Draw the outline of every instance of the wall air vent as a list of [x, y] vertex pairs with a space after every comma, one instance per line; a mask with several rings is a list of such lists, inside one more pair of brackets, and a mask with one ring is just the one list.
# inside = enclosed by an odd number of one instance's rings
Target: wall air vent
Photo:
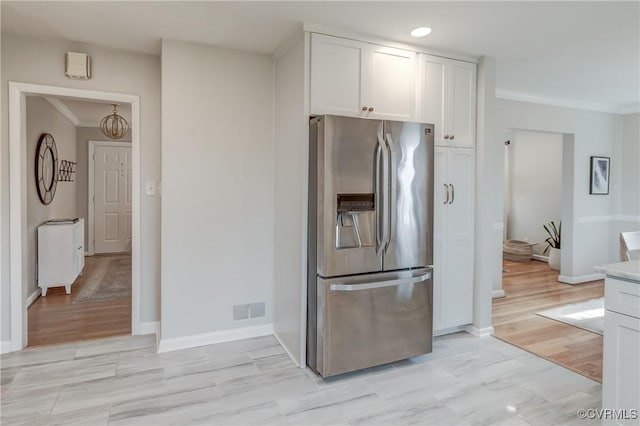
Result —
[[74, 52], [67, 52], [65, 56], [65, 73], [67, 77], [75, 79], [91, 79], [91, 58], [87, 54]]

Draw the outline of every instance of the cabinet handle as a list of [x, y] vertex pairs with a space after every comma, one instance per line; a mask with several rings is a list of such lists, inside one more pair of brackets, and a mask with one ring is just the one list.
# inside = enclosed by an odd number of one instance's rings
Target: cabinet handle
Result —
[[448, 184], [444, 184], [446, 196], [446, 198], [443, 204], [448, 204], [449, 200], [449, 186]]
[[373, 107], [369, 107], [368, 110], [370, 112], [374, 111], [374, 108]]
[[455, 136], [453, 134], [452, 136], [451, 134], [450, 139], [453, 140]]
[[444, 139], [449, 139], [449, 135], [444, 135]]
[[453, 184], [450, 184], [451, 190], [451, 202], [450, 200], [449, 204], [453, 204], [453, 203], [455, 199], [455, 188]]
[[366, 105], [362, 107], [362, 111], [367, 111], [369, 109]]

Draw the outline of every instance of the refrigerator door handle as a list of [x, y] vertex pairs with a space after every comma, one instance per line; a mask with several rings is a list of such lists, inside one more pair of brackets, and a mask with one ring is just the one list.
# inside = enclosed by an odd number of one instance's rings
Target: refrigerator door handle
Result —
[[[389, 176], [389, 155], [381, 134], [378, 134], [377, 142], [378, 142], [376, 149], [379, 150], [376, 159], [382, 158], [382, 162], [377, 162], [376, 171], [376, 190], [378, 193], [376, 211], [378, 220], [377, 223], [378, 230], [381, 229], [382, 231], [379, 245], [376, 250], [379, 257], [381, 252], [387, 248], [389, 236], [389, 222], [388, 218], [389, 204], [388, 184]], [[382, 164], [381, 177], [379, 164]]]
[[374, 152], [374, 164], [375, 186], [375, 201], [376, 205], [375, 207], [376, 229], [376, 245], [375, 247], [376, 253], [379, 257], [382, 247], [382, 237], [383, 239], [381, 220], [382, 219], [380, 198], [381, 196], [380, 188], [381, 182], [380, 169], [381, 151], [382, 149], [380, 144], [376, 144]]
[[389, 192], [387, 197], [388, 201], [387, 215], [388, 229], [385, 246], [385, 251], [387, 251], [391, 241], [391, 233], [394, 228], [395, 230], [395, 214], [396, 192], [395, 165], [395, 156], [393, 139], [388, 132], [385, 136], [386, 144], [388, 151], [388, 186]]
[[430, 271], [418, 276], [387, 281], [371, 282], [360, 284], [330, 284], [330, 291], [349, 291], [368, 290], [378, 288], [400, 286], [400, 285], [413, 284], [423, 282], [431, 278], [432, 272]]
[[449, 190], [449, 184], [444, 183], [446, 198], [443, 204], [448, 204], [450, 199]]
[[453, 184], [450, 184], [451, 190], [451, 199], [449, 203], [449, 204], [453, 204], [453, 203], [455, 199], [455, 188]]

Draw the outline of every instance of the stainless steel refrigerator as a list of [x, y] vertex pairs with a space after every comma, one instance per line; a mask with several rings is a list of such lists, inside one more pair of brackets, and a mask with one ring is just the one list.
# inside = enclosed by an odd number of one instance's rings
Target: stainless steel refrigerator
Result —
[[325, 377], [398, 360], [430, 352], [432, 347], [433, 290], [432, 273], [433, 251], [433, 195], [434, 133], [432, 124], [386, 121], [326, 115], [310, 118], [308, 257], [307, 365]]

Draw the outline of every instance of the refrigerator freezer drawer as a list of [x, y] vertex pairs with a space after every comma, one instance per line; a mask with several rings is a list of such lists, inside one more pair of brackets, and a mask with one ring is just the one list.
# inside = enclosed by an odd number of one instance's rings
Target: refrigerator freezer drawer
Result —
[[318, 307], [317, 360], [316, 371], [324, 377], [361, 369], [431, 352], [432, 346], [432, 269], [384, 273], [329, 279], [318, 278], [317, 287]]

